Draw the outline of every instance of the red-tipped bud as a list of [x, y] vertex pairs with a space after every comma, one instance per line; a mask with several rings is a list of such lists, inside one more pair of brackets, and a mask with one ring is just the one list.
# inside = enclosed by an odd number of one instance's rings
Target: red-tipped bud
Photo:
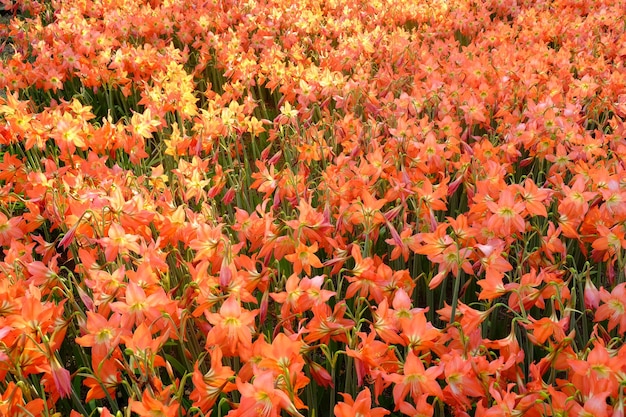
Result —
[[317, 384], [323, 387], [330, 387], [334, 388], [334, 384], [332, 378], [330, 374], [324, 367], [317, 363], [311, 361], [310, 366], [311, 375]]
[[267, 289], [263, 294], [260, 305], [259, 312], [259, 320], [261, 325], [264, 323], [267, 315], [268, 309], [269, 296], [269, 292]]
[[230, 205], [234, 199], [235, 195], [235, 191], [233, 188], [229, 188], [226, 192], [223, 198], [223, 202], [227, 205]]
[[600, 301], [600, 295], [599, 291], [595, 285], [591, 280], [589, 276], [586, 279], [584, 291], [584, 302], [587, 309], [595, 310], [599, 307]]
[[224, 258], [221, 265], [219, 277], [220, 285], [223, 289], [224, 288], [228, 287], [232, 279], [232, 272], [226, 260], [226, 258]]

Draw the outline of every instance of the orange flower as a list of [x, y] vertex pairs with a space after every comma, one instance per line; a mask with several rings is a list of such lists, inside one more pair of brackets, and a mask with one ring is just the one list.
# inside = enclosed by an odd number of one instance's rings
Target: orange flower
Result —
[[155, 393], [147, 389], [143, 391], [141, 401], [133, 400], [129, 401], [130, 410], [142, 417], [175, 417], [179, 415], [180, 404], [174, 399], [171, 386], [159, 392]]
[[300, 232], [311, 242], [316, 242], [322, 244], [325, 242], [325, 238], [332, 227], [328, 218], [329, 214], [328, 212], [324, 213], [319, 212], [305, 200], [301, 199], [298, 205], [299, 216], [297, 220], [291, 220], [286, 222], [296, 233], [297, 236], [301, 236]]
[[485, 204], [492, 214], [489, 218], [487, 224], [490, 230], [502, 237], [509, 236], [515, 232], [520, 233], [524, 233], [526, 226], [524, 219], [522, 215], [525, 209], [525, 204], [519, 201], [515, 201], [514, 194], [511, 188], [507, 188], [502, 190], [498, 199], [497, 203], [493, 201], [487, 201]]
[[305, 341], [308, 343], [319, 341], [323, 344], [328, 344], [331, 339], [339, 342], [348, 343], [347, 335], [354, 325], [354, 321], [344, 318], [347, 308], [345, 301], [341, 301], [335, 305], [331, 315], [331, 309], [329, 305], [324, 303], [314, 305], [312, 309], [313, 316], [309, 321], [306, 327], [306, 332]]
[[547, 217], [546, 202], [549, 202], [552, 195], [552, 190], [537, 187], [533, 180], [527, 177], [524, 181], [524, 187], [517, 186], [518, 190], [525, 205], [526, 212], [531, 215], [541, 216], [545, 218]]
[[463, 112], [464, 116], [465, 123], [470, 126], [476, 123], [483, 124], [487, 122], [487, 110], [484, 104], [480, 101], [472, 94], [469, 98], [464, 104], [459, 107], [462, 112]]
[[482, 289], [479, 295], [479, 299], [494, 300], [507, 292], [503, 282], [504, 274], [513, 269], [511, 265], [503, 255], [506, 245], [504, 241], [498, 239], [496, 240], [490, 240], [486, 245], [476, 245], [484, 255], [479, 261], [486, 274], [485, 278], [476, 282]]
[[530, 341], [536, 344], [544, 344], [552, 335], [557, 342], [562, 341], [565, 337], [565, 331], [569, 323], [569, 318], [567, 317], [557, 321], [556, 317], [543, 317], [538, 320], [528, 316], [531, 323], [525, 326], [531, 333], [527, 333]]
[[356, 225], [358, 224], [363, 225], [366, 234], [370, 234], [375, 230], [376, 226], [385, 223], [385, 218], [380, 210], [387, 202], [384, 198], [377, 200], [372, 194], [365, 190], [361, 192], [360, 201], [353, 203], [352, 210], [352, 215], [350, 219], [351, 223]]
[[230, 381], [234, 374], [231, 368], [222, 364], [222, 351], [217, 345], [210, 353], [211, 359], [211, 365], [210, 369], [207, 373], [203, 374], [199, 371], [198, 362], [194, 366], [194, 370], [192, 378], [194, 388], [189, 397], [193, 401], [193, 405], [199, 408], [203, 413], [207, 414], [222, 393], [231, 392], [236, 386]]
[[22, 221], [22, 217], [20, 216], [13, 217], [9, 219], [4, 213], [0, 212], [0, 246], [8, 246], [13, 239], [18, 239], [23, 236], [23, 232], [18, 226]]
[[440, 330], [434, 327], [431, 323], [427, 321], [424, 311], [417, 311], [412, 314], [410, 318], [401, 318], [400, 321], [402, 330], [401, 335], [406, 342], [406, 346], [415, 351], [425, 351], [430, 349], [434, 346], [434, 342], [440, 334]]
[[251, 177], [255, 180], [251, 185], [251, 188], [257, 190], [261, 193], [264, 193], [266, 197], [270, 196], [274, 191], [277, 187], [281, 176], [275, 173], [275, 165], [270, 165], [269, 171], [262, 160], [256, 160], [255, 164], [258, 170], [258, 172], [251, 173]]
[[219, 345], [226, 356], [238, 356], [245, 360], [250, 357], [252, 350], [252, 333], [254, 329], [255, 316], [257, 315], [257, 310], [250, 311], [243, 309], [240, 302], [235, 296], [231, 295], [222, 305], [219, 313], [206, 312], [205, 315], [210, 323], [214, 326], [208, 333], [206, 343], [206, 349], [209, 351], [212, 345]]
[[623, 364], [622, 359], [617, 355], [612, 355], [606, 347], [601, 341], [596, 341], [594, 346], [585, 359], [568, 359], [567, 362], [573, 371], [571, 379], [572, 383], [585, 395], [592, 392], [606, 392], [613, 396], [619, 396], [620, 376], [620, 370]]
[[393, 237], [385, 240], [385, 242], [394, 247], [393, 248], [390, 257], [392, 261], [402, 256], [404, 262], [408, 262], [409, 256], [409, 251], [410, 245], [414, 244], [415, 237], [412, 232], [414, 231], [409, 227], [405, 227], [399, 235], [397, 232], [389, 222], [388, 226]]
[[141, 323], [135, 330], [132, 336], [125, 335], [121, 336], [123, 341], [126, 346], [126, 352], [132, 352], [139, 362], [138, 365], [142, 373], [155, 372], [153, 367], [161, 366], [165, 366], [165, 362], [162, 357], [157, 354], [168, 339], [169, 331], [167, 331], [153, 339], [153, 335], [149, 328], [145, 323]]
[[597, 231], [599, 236], [592, 244], [593, 249], [592, 254], [594, 260], [607, 262], [610, 259], [615, 258], [616, 254], [623, 250], [626, 250], [626, 240], [623, 226], [616, 226], [611, 229], [601, 224], [597, 225]]
[[600, 298], [603, 303], [596, 311], [594, 320], [597, 322], [608, 319], [608, 330], [610, 331], [619, 326], [618, 332], [623, 335], [626, 331], [626, 283], [621, 283], [614, 288], [611, 293], [603, 288], [600, 289]]
[[301, 279], [294, 272], [287, 280], [285, 286], [286, 291], [278, 293], [269, 293], [273, 300], [282, 304], [281, 311], [282, 319], [287, 319], [293, 314], [299, 314], [309, 310], [315, 305], [324, 303], [330, 299], [335, 293], [331, 291], [321, 289], [324, 282], [324, 276], [317, 276], [313, 278], [305, 277]]
[[389, 306], [386, 298], [379, 303], [377, 308], [372, 313], [373, 322], [372, 326], [381, 339], [389, 344], [404, 344], [404, 339], [398, 335], [398, 321], [394, 312]]
[[400, 405], [404, 402], [407, 395], [410, 394], [413, 401], [417, 402], [424, 393], [433, 396], [443, 399], [443, 392], [439, 384], [436, 379], [443, 372], [443, 368], [438, 365], [431, 365], [426, 369], [420, 358], [411, 350], [408, 354], [403, 367], [402, 375], [396, 374], [390, 375], [389, 379], [396, 383], [393, 389], [393, 396], [397, 411]]
[[431, 262], [434, 262], [446, 249], [454, 244], [454, 240], [447, 234], [447, 225], [442, 223], [438, 225], [435, 231], [431, 233], [424, 233], [418, 234], [412, 245], [409, 247], [416, 253], [426, 255]]
[[472, 364], [473, 358], [465, 359], [458, 352], [453, 350], [450, 354], [446, 354], [442, 356], [442, 362], [444, 370], [446, 385], [444, 389], [444, 394], [453, 396], [451, 397], [465, 408], [471, 407], [472, 401], [467, 397], [482, 397], [485, 393], [481, 381], [477, 376], [473, 369]]
[[115, 359], [106, 359], [96, 365], [93, 365], [94, 371], [94, 376], [86, 378], [83, 383], [89, 389], [86, 395], [85, 399], [88, 403], [93, 400], [102, 399], [108, 396], [115, 398], [116, 387], [121, 383], [121, 364], [119, 360]]
[[238, 377], [237, 382], [237, 387], [241, 395], [241, 401], [238, 408], [227, 413], [229, 417], [281, 417], [281, 410], [285, 410], [289, 415], [299, 417], [304, 417], [297, 409], [286, 393], [275, 387], [275, 379], [272, 372], [264, 372], [254, 377], [253, 384], [247, 383], [243, 383]]
[[127, 234], [124, 229], [120, 224], [112, 223], [109, 228], [108, 233], [108, 237], [100, 238], [100, 243], [104, 249], [107, 262], [113, 262], [118, 255], [118, 254], [127, 255], [129, 251], [139, 253], [141, 250], [139, 243], [140, 237], [132, 234]]
[[177, 317], [175, 302], [169, 298], [163, 289], [159, 287], [151, 294], [147, 297], [145, 290], [134, 282], [131, 281], [126, 287], [124, 294], [124, 301], [117, 301], [110, 304], [111, 310], [121, 315], [121, 326], [127, 329], [131, 329], [133, 325], [138, 325], [145, 322], [162, 327], [168, 324], [168, 320], [158, 320], [166, 313], [173, 317]]
[[284, 258], [293, 263], [293, 270], [295, 274], [299, 274], [304, 270], [306, 274], [311, 275], [311, 267], [322, 268], [323, 266], [320, 260], [315, 254], [318, 249], [318, 245], [316, 241], [312, 246], [306, 246], [303, 242], [299, 241], [298, 245], [294, 253], [286, 255]]
[[587, 184], [586, 180], [582, 175], [578, 175], [575, 180], [571, 188], [567, 186], [563, 185], [563, 193], [565, 197], [559, 204], [559, 213], [564, 212], [570, 213], [572, 218], [581, 218], [589, 209], [589, 202], [599, 193], [592, 191], [585, 191]]
[[189, 242], [189, 247], [197, 252], [193, 262], [204, 260], [210, 260], [215, 261], [218, 257], [220, 261], [225, 251], [227, 240], [223, 234], [221, 224], [214, 227], [209, 226], [208, 224], [202, 223], [197, 228], [197, 237]]
[[355, 400], [352, 399], [351, 395], [344, 393], [340, 393], [343, 397], [344, 401], [338, 403], [334, 408], [334, 413], [335, 417], [359, 417], [363, 416], [376, 417], [381, 417], [390, 414], [390, 411], [380, 407], [371, 408], [372, 402], [371, 393], [368, 387], [360, 392]]
[[372, 372], [381, 369], [386, 369], [397, 366], [397, 359], [392, 349], [385, 343], [375, 339], [376, 333], [372, 331], [368, 333], [362, 332], [357, 333], [358, 337], [361, 339], [356, 349], [346, 348], [346, 354], [356, 359], [355, 363], [357, 376], [357, 382], [359, 386], [362, 386], [366, 376], [372, 374]]
[[538, 275], [535, 268], [531, 268], [530, 272], [522, 275], [519, 283], [515, 282], [509, 283], [504, 286], [506, 290], [510, 293], [508, 304], [515, 311], [522, 311], [521, 307], [523, 304], [524, 310], [528, 311], [535, 305], [540, 308], [545, 308], [545, 304], [540, 292], [539, 286], [543, 281], [544, 270], [542, 270]]
[[44, 411], [44, 401], [38, 398], [31, 401], [26, 401], [21, 388], [12, 381], [3, 390], [0, 394], [0, 415], [5, 416], [25, 417], [30, 416], [43, 415]]
[[299, 391], [309, 383], [309, 378], [305, 376], [303, 369], [305, 364], [301, 351], [304, 347], [304, 343], [300, 340], [295, 340], [280, 332], [273, 341], [271, 345], [266, 345], [261, 360], [258, 364], [258, 369], [270, 370], [276, 379], [275, 386], [288, 394], [297, 408], [306, 408], [305, 404], [297, 397]]

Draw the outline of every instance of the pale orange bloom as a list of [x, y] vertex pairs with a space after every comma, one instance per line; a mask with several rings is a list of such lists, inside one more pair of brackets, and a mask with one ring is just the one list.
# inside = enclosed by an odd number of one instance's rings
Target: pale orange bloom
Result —
[[439, 365], [431, 365], [426, 369], [421, 359], [411, 349], [407, 355], [401, 374], [393, 374], [388, 378], [395, 383], [393, 391], [394, 402], [397, 410], [401, 404], [405, 401], [406, 396], [410, 395], [414, 402], [417, 402], [422, 395], [426, 394], [440, 398], [443, 398], [443, 392], [436, 378], [443, 373], [443, 368]]
[[206, 312], [205, 315], [210, 323], [214, 326], [208, 333], [206, 343], [206, 349], [209, 350], [214, 345], [219, 345], [225, 356], [239, 356], [245, 360], [249, 357], [252, 351], [252, 333], [254, 329], [255, 318], [257, 314], [257, 310], [249, 311], [243, 308], [240, 301], [234, 296], [231, 296], [221, 305], [219, 313]]
[[620, 283], [610, 293], [602, 287], [600, 290], [600, 297], [602, 303], [595, 313], [594, 321], [599, 321], [608, 320], [608, 330], [610, 331], [617, 327], [620, 334], [624, 334], [626, 331], [626, 283]]
[[352, 397], [349, 394], [341, 393], [343, 397], [344, 401], [338, 403], [333, 410], [335, 417], [358, 417], [362, 416], [381, 417], [390, 414], [390, 411], [381, 407], [371, 408], [372, 402], [371, 393], [369, 388], [364, 388], [353, 401]]
[[280, 417], [283, 409], [291, 416], [298, 417], [303, 417], [289, 397], [285, 392], [275, 387], [275, 379], [272, 372], [264, 372], [255, 377], [252, 383], [243, 383], [238, 377], [237, 382], [237, 387], [241, 395], [241, 401], [238, 408], [233, 410], [228, 413], [228, 417]]
[[123, 227], [117, 223], [112, 223], [109, 228], [108, 233], [108, 237], [104, 237], [100, 239], [100, 243], [103, 247], [105, 251], [105, 257], [108, 262], [113, 262], [118, 255], [127, 255], [131, 251], [137, 253], [141, 251], [139, 243], [140, 236], [126, 233]]
[[208, 413], [222, 393], [226, 393], [231, 391], [236, 388], [234, 383], [230, 381], [234, 378], [234, 373], [231, 368], [222, 364], [222, 351], [217, 345], [210, 353], [211, 359], [211, 366], [208, 372], [203, 375], [199, 369], [198, 363], [194, 363], [194, 369], [192, 379], [194, 388], [189, 397], [193, 402], [194, 406], [198, 407], [204, 414]]
[[523, 215], [525, 207], [524, 203], [520, 201], [516, 201], [512, 189], [508, 188], [500, 192], [497, 202], [487, 200], [486, 205], [492, 214], [488, 219], [488, 224], [489, 229], [501, 237], [509, 236], [515, 232], [522, 234], [526, 228], [526, 224]]

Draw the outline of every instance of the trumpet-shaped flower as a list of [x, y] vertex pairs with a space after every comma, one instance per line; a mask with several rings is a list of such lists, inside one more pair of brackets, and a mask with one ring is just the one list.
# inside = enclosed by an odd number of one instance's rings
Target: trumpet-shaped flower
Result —
[[252, 346], [252, 334], [257, 310], [249, 311], [242, 308], [241, 303], [235, 296], [230, 296], [221, 306], [219, 313], [213, 313], [209, 312], [205, 313], [208, 320], [214, 327], [208, 332], [206, 343], [206, 348], [210, 349], [212, 345], [219, 345], [226, 356], [239, 356], [244, 359], [250, 357]]
[[380, 407], [371, 408], [372, 402], [371, 393], [369, 388], [364, 388], [354, 400], [350, 395], [345, 393], [340, 393], [343, 397], [344, 401], [338, 403], [334, 408], [334, 413], [335, 417], [359, 417], [363, 416], [376, 417], [381, 417], [390, 414], [390, 411]]

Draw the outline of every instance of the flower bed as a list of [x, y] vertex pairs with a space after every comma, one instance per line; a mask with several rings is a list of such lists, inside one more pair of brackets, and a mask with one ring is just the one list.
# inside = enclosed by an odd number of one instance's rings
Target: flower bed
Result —
[[626, 379], [626, 17], [623, 0], [364, 1], [104, 0], [35, 1], [3, 2], [6, 11], [0, 29], [0, 357], [0, 416], [62, 415], [217, 416], [623, 416]]

